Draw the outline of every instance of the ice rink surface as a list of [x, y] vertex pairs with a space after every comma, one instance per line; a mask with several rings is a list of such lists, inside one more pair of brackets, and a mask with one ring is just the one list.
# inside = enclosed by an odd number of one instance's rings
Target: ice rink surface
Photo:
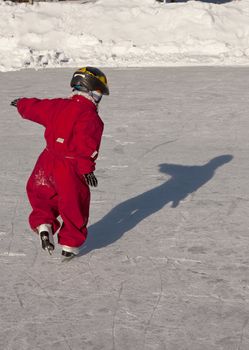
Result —
[[37, 158], [44, 146], [43, 127], [21, 119], [9, 102], [16, 97], [65, 97], [70, 94], [69, 83], [74, 69], [30, 70], [0, 74], [0, 196], [0, 298], [1, 302], [0, 323], [0, 350], [249, 350], [249, 155], [249, 68], [230, 68], [195, 67], [189, 68], [105, 69], [112, 94], [104, 99], [99, 109], [106, 126], [96, 173], [100, 186], [93, 190], [88, 240], [82, 255], [68, 263], [61, 263], [59, 246], [51, 257], [41, 250], [37, 236], [30, 231], [27, 220], [30, 210], [25, 191], [25, 184]]

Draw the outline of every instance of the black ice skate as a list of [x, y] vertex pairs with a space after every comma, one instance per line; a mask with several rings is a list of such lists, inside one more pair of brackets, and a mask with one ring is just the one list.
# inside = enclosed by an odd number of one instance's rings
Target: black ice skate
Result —
[[63, 250], [62, 251], [62, 262], [64, 262], [68, 261], [72, 259], [77, 255], [72, 252], [70, 252]]
[[42, 224], [37, 227], [37, 231], [39, 234], [42, 246], [42, 249], [45, 250], [51, 255], [53, 250], [55, 249], [54, 239], [53, 238], [52, 225], [50, 224]]
[[43, 231], [39, 233], [41, 241], [42, 247], [42, 249], [45, 250], [51, 255], [53, 250], [55, 249], [53, 248], [55, 248], [53, 243], [49, 240], [49, 232], [47, 231]]
[[75, 257], [79, 254], [79, 248], [75, 247], [71, 247], [64, 245], [62, 247], [62, 259], [63, 257], [62, 261], [68, 261]]
[[62, 250], [62, 256], [63, 256], [67, 258], [73, 257], [77, 255], [72, 252], [70, 252]]

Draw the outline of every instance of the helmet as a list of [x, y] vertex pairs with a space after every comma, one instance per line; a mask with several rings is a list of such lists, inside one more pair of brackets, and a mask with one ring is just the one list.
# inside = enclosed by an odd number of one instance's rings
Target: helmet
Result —
[[102, 71], [97, 68], [91, 67], [82, 67], [77, 70], [73, 75], [71, 82], [71, 87], [77, 90], [88, 92], [91, 91], [99, 91], [104, 95], [109, 95], [109, 89], [107, 84], [107, 80], [105, 75]]

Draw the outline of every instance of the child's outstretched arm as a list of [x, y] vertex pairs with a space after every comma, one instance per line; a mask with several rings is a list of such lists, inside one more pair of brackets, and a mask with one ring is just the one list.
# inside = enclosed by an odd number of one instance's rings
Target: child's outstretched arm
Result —
[[42, 99], [32, 98], [19, 98], [12, 101], [11, 105], [17, 108], [19, 113], [25, 119], [31, 120], [44, 126], [46, 126], [47, 122], [48, 119], [51, 114], [52, 107], [53, 103], [53, 100], [46, 99], [40, 100]]

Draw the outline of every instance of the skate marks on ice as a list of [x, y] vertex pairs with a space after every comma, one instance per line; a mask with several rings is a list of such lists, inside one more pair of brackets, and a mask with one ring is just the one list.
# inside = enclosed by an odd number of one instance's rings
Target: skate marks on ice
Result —
[[121, 238], [123, 234], [129, 231], [146, 218], [160, 210], [169, 203], [172, 208], [176, 208], [184, 200], [213, 178], [217, 169], [234, 159], [232, 155], [221, 155], [212, 159], [207, 163], [200, 166], [195, 165], [191, 166], [164, 163], [159, 165], [159, 171], [164, 174], [170, 175], [172, 177], [161, 185], [137, 196], [127, 200], [119, 204], [115, 207], [99, 221], [89, 227], [89, 234], [87, 239], [86, 246], [82, 254], [83, 255], [93, 250], [101, 248], [109, 245]]
[[[22, 204], [21, 197], [9, 198], [3, 194], [2, 197], [3, 203], [1, 203], [0, 211], [2, 219], [2, 225], [0, 229], [0, 239], [1, 243], [0, 248], [0, 259], [1, 263], [5, 263], [9, 261], [8, 258], [26, 258], [26, 251], [23, 248], [25, 244], [23, 241], [20, 245], [21, 235], [22, 233], [19, 226], [21, 221], [20, 218], [20, 207]], [[4, 219], [7, 217], [9, 218], [5, 223]]]
[[[126, 268], [132, 269], [125, 279], [121, 281], [119, 287], [116, 292], [116, 301], [115, 306], [113, 309], [112, 332], [112, 350], [124, 348], [129, 349], [149, 349], [148, 344], [153, 342], [154, 349], [159, 348], [161, 340], [157, 339], [151, 339], [150, 329], [154, 316], [160, 308], [160, 305], [163, 294], [163, 281], [159, 269], [150, 258], [139, 256], [132, 260], [132, 266], [127, 262]], [[151, 280], [144, 278], [145, 274], [145, 271], [150, 273]]]

